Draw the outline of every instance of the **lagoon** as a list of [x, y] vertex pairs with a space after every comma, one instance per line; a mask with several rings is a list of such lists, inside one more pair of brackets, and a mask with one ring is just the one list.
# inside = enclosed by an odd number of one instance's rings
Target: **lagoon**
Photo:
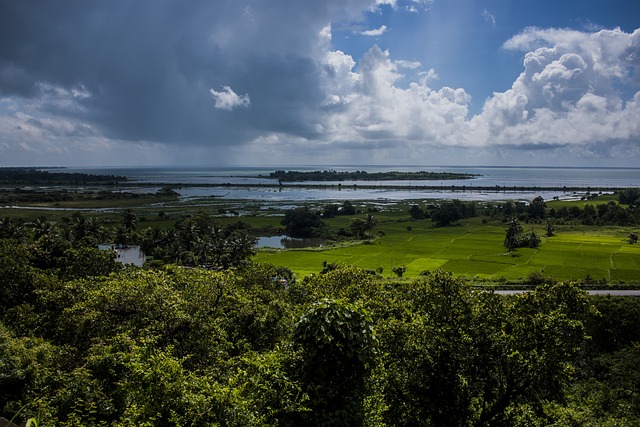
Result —
[[[177, 186], [184, 184], [188, 185], [177, 190], [183, 200], [211, 197], [229, 200], [250, 200], [260, 202], [370, 200], [456, 199], [485, 201], [515, 199], [528, 201], [539, 195], [548, 200], [557, 197], [565, 199], [577, 196], [571, 191], [563, 191], [563, 186], [584, 189], [576, 195], [584, 194], [592, 188], [617, 188], [640, 187], [640, 168], [522, 167], [464, 166], [426, 166], [422, 165], [406, 166], [357, 165], [351, 166], [308, 166], [252, 167], [182, 167], [98, 168], [67, 168], [63, 171], [98, 174], [125, 175], [132, 184], [147, 188], [165, 184]], [[278, 182], [268, 178], [269, 174], [278, 169], [303, 171], [326, 170], [350, 171], [363, 170], [370, 172], [402, 171], [409, 172], [421, 171], [446, 172], [479, 174], [475, 179], [430, 181], [342, 181], [339, 186], [337, 182], [303, 183], [315, 187], [283, 186], [272, 186]], [[534, 187], [560, 189], [553, 191], [531, 189]], [[530, 188], [525, 191], [514, 191], [513, 187]], [[418, 187], [431, 186], [428, 190]]]

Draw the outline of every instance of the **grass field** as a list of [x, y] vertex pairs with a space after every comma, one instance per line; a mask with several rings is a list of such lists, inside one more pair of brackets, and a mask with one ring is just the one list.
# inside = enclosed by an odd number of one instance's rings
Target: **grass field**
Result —
[[[434, 228], [432, 221], [410, 221], [407, 212], [412, 204], [425, 201], [389, 201], [384, 203], [361, 201], [356, 204], [361, 213], [384, 206], [374, 214], [379, 223], [373, 233], [377, 237], [370, 242], [356, 244], [350, 242], [322, 248], [287, 250], [262, 250], [255, 256], [255, 260], [289, 267], [300, 277], [321, 271], [323, 262], [354, 265], [373, 270], [382, 269], [384, 276], [393, 276], [392, 268], [406, 266], [405, 277], [416, 277], [421, 271], [441, 268], [467, 277], [517, 279], [536, 272], [561, 280], [592, 278], [640, 283], [640, 244], [631, 245], [626, 241], [630, 231], [638, 232], [637, 228], [574, 226], [559, 226], [554, 237], [548, 238], [542, 237], [542, 244], [536, 249], [520, 248], [510, 255], [503, 246], [505, 224], [495, 221], [484, 222], [478, 217], [467, 220], [456, 226]], [[144, 195], [136, 198], [87, 201], [75, 201], [28, 204], [22, 209], [0, 208], [0, 217], [18, 217], [29, 223], [44, 214], [50, 221], [59, 222], [64, 217], [69, 217], [74, 209], [83, 209], [86, 215], [99, 216], [106, 225], [118, 224], [123, 209], [131, 208], [135, 210], [139, 218], [138, 231], [148, 227], [170, 228], [181, 216], [204, 212], [214, 216], [223, 224], [241, 220], [250, 224], [256, 234], [266, 234], [281, 227], [280, 221], [289, 204], [264, 206], [257, 202], [238, 201], [209, 198], [188, 201]], [[547, 201], [547, 206], [556, 208], [604, 203], [615, 199], [614, 195], [604, 194], [591, 201]], [[341, 216], [323, 220], [332, 229], [349, 228], [350, 221], [355, 217], [364, 218], [364, 213], [354, 216]], [[534, 228], [539, 236], [544, 236], [543, 225], [530, 226], [523, 224], [525, 233]], [[316, 202], [312, 209], [320, 210], [327, 202]], [[49, 207], [53, 210], [30, 209], [26, 206]]]
[[[391, 223], [380, 224], [377, 229], [386, 233], [371, 242], [358, 245], [328, 247], [323, 249], [289, 250], [260, 250], [255, 260], [288, 266], [300, 277], [319, 272], [323, 262], [354, 265], [369, 269], [383, 269], [383, 275], [391, 276], [393, 267], [406, 266], [405, 277], [414, 277], [424, 270], [432, 270], [440, 267], [455, 274], [472, 277], [517, 279], [535, 272], [561, 280], [582, 279], [587, 277], [617, 281], [640, 281], [640, 245], [630, 245], [626, 239], [628, 231], [622, 228], [607, 228], [585, 227], [560, 229], [550, 238], [543, 237], [541, 245], [537, 249], [521, 248], [509, 254], [503, 245], [505, 225], [497, 223], [484, 224], [476, 218], [457, 226], [434, 228], [431, 222]], [[540, 236], [545, 234], [539, 225], [536, 230]], [[412, 230], [406, 230], [409, 223]], [[532, 228], [525, 226], [525, 232]]]

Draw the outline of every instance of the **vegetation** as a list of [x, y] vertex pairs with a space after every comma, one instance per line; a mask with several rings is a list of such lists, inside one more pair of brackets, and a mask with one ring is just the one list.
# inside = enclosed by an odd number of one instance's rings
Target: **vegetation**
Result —
[[35, 168], [0, 167], [0, 184], [21, 185], [41, 185], [46, 184], [50, 185], [59, 184], [77, 184], [100, 183], [114, 183], [127, 181], [127, 178], [123, 176], [107, 175], [100, 175], [80, 173], [58, 172], [42, 170]]
[[333, 268], [324, 273], [282, 286], [275, 266], [254, 264], [218, 272], [169, 266], [159, 270], [130, 270], [94, 273], [79, 272], [67, 280], [33, 266], [28, 248], [8, 239], [0, 244], [1, 315], [0, 324], [0, 413], [22, 424], [33, 418], [41, 425], [217, 425], [241, 426], [356, 425], [368, 426], [449, 425], [458, 426], [600, 425], [605, 421], [627, 426], [639, 422], [637, 367], [640, 299], [589, 298], [572, 283], [542, 284], [532, 293], [507, 297], [479, 290], [443, 271], [428, 273], [413, 281], [386, 281], [356, 268]]
[[303, 172], [304, 171], [292, 171], [278, 170], [269, 174], [269, 177], [284, 182], [325, 181], [387, 181], [434, 180], [446, 180], [473, 179], [478, 174], [442, 172], [430, 172], [426, 171], [412, 172], [401, 172], [397, 171], [381, 172], [351, 171], [341, 171], [331, 170]]
[[[149, 210], [128, 206], [104, 214], [66, 213], [58, 218], [7, 216], [0, 219], [0, 416], [21, 424], [49, 425], [398, 426], [495, 426], [640, 425], [640, 299], [627, 297], [589, 297], [578, 287], [587, 283], [598, 286], [618, 280], [637, 281], [640, 265], [635, 204], [598, 203], [591, 226], [584, 222], [587, 202], [576, 211], [551, 202], [537, 199], [529, 203], [480, 204], [460, 201], [404, 204], [386, 210], [353, 203], [288, 208], [278, 217], [245, 215], [240, 222], [228, 207], [214, 215], [202, 211], [172, 210], [149, 219]], [[254, 252], [255, 236], [265, 230], [336, 238], [336, 245], [320, 249]], [[151, 259], [143, 269], [119, 264], [112, 252], [95, 249], [98, 242], [139, 244]], [[506, 296], [491, 291], [497, 283], [526, 285], [528, 293]]]

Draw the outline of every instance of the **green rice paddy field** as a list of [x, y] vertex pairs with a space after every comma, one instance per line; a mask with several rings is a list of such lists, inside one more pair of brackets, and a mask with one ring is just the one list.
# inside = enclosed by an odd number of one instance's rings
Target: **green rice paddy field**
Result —
[[[383, 269], [383, 276], [393, 276], [392, 267], [406, 266], [404, 277], [416, 277], [421, 271], [442, 268], [455, 274], [471, 277], [517, 279], [535, 272], [560, 280], [582, 279], [588, 277], [610, 281], [623, 281], [640, 282], [640, 245], [630, 245], [627, 240], [629, 230], [621, 228], [572, 227], [561, 228], [550, 238], [542, 237], [542, 242], [537, 249], [519, 248], [510, 255], [503, 245], [505, 224], [493, 223], [484, 224], [477, 218], [457, 226], [434, 228], [431, 222], [392, 222], [379, 224], [375, 231], [381, 230], [385, 233], [370, 242], [357, 245], [295, 250], [260, 250], [255, 260], [289, 267], [300, 277], [319, 272], [323, 262], [352, 265], [370, 269]], [[540, 236], [544, 236], [544, 230], [539, 225], [535, 230]], [[535, 228], [524, 225], [525, 233]]]

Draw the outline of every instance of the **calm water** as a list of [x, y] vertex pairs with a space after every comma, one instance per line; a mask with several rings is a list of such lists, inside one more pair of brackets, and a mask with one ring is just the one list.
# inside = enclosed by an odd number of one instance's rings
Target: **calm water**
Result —
[[[535, 191], [531, 192], [489, 191], [474, 190], [474, 187], [580, 187], [586, 190], [590, 187], [640, 187], [640, 168], [576, 168], [522, 167], [394, 166], [361, 166], [296, 166], [260, 168], [252, 167], [228, 167], [190, 168], [186, 167], [164, 168], [68, 168], [64, 171], [99, 174], [122, 175], [144, 187], [153, 188], [153, 184], [205, 184], [209, 187], [192, 187], [179, 189], [181, 196], [186, 199], [201, 197], [219, 197], [225, 199], [247, 200], [267, 202], [329, 200], [397, 200], [438, 198], [443, 199], [478, 200], [531, 199], [539, 195], [546, 199], [557, 197], [571, 197], [571, 194], [560, 191]], [[288, 188], [230, 187], [223, 187], [225, 183], [242, 184], [272, 184], [276, 181], [267, 178], [269, 173], [278, 169], [306, 171], [332, 169], [343, 171], [365, 170], [369, 172], [398, 171], [410, 171], [457, 172], [479, 174], [476, 178], [468, 180], [419, 181], [396, 181], [342, 182], [340, 191], [336, 187], [318, 188]], [[441, 189], [427, 191], [388, 188], [393, 185], [404, 186], [441, 185]], [[466, 186], [466, 191], [454, 192], [447, 188], [453, 186]], [[379, 186], [380, 188], [358, 188], [357, 185]]]

